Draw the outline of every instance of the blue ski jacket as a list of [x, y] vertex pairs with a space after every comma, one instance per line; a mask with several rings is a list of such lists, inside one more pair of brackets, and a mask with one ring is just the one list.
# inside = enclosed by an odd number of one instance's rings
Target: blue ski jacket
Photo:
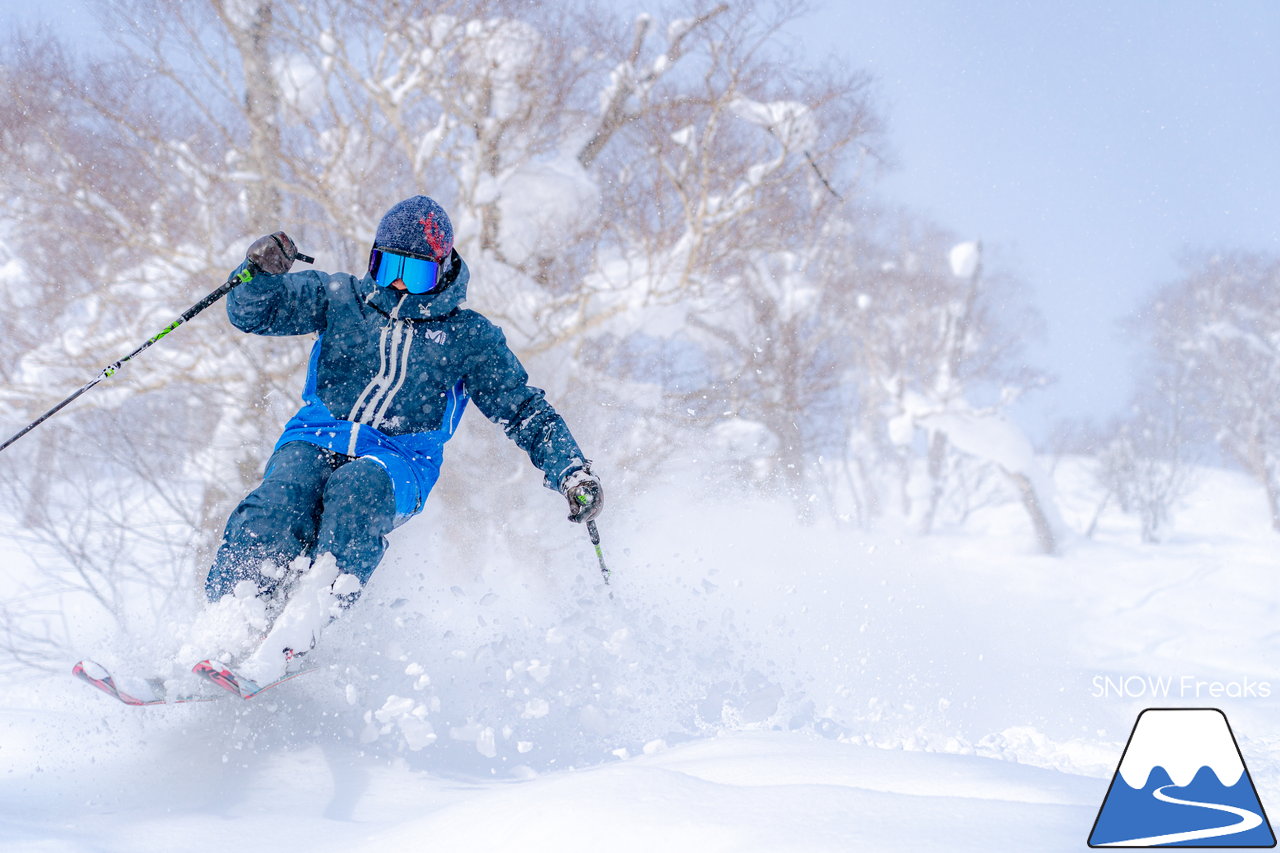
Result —
[[527, 373], [507, 344], [502, 330], [476, 311], [463, 308], [470, 271], [456, 251], [451, 255], [442, 286], [430, 293], [414, 294], [378, 286], [372, 277], [310, 270], [273, 276], [261, 273], [229, 292], [227, 308], [230, 321], [244, 332], [277, 336], [316, 333], [299, 410], [286, 425], [276, 447], [295, 441], [307, 442], [347, 456], [372, 458], [386, 469], [394, 484], [398, 522], [420, 511], [438, 476], [445, 442], [453, 435], [469, 398], [525, 452], [544, 475], [544, 483], [555, 490], [568, 475], [588, 465], [560, 414], [546, 401], [542, 390], [529, 386]]

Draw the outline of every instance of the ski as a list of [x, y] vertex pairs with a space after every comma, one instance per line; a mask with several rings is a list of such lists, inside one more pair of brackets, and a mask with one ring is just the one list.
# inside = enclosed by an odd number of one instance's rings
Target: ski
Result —
[[203, 695], [189, 694], [168, 695], [163, 678], [131, 679], [125, 684], [118, 680], [104, 667], [90, 660], [83, 660], [74, 665], [72, 674], [122, 703], [133, 706], [144, 706], [212, 701], [223, 698], [221, 694]]
[[310, 668], [287, 674], [280, 678], [264, 684], [260, 684], [222, 664], [211, 660], [205, 660], [196, 664], [191, 670], [197, 675], [233, 694], [247, 700], [265, 691], [312, 670]]

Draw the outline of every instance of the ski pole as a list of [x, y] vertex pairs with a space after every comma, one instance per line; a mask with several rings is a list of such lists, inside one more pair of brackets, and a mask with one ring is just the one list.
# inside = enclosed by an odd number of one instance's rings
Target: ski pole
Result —
[[605, 585], [609, 585], [610, 581], [610, 570], [607, 568], [600, 543], [600, 537], [594, 520], [587, 522], [587, 529], [592, 543], [599, 561], [601, 571]]
[[[225, 283], [192, 306], [177, 319], [130, 353], [104, 368], [96, 377], [63, 400], [0, 445], [1, 452], [39, 425], [50, 418], [103, 380], [112, 376], [127, 362], [219, 300], [235, 287], [252, 279], [254, 267], [251, 265], [244, 270], [228, 279]], [[314, 263], [314, 258], [298, 253], [294, 258], [309, 263]]]

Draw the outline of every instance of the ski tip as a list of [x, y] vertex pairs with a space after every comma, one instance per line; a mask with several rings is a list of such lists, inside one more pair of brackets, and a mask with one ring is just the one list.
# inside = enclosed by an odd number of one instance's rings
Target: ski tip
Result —
[[230, 670], [218, 663], [212, 660], [206, 659], [198, 662], [192, 666], [191, 670], [194, 674], [207, 679], [216, 681], [229, 679], [234, 677]]
[[93, 661], [86, 659], [78, 662], [73, 666], [72, 671], [73, 675], [96, 680], [102, 680], [109, 677], [109, 673], [105, 668]]
[[260, 688], [253, 682], [238, 675], [230, 669], [211, 660], [203, 660], [192, 666], [192, 672], [224, 689], [245, 699], [251, 698]]
[[125, 679], [123, 685], [104, 667], [89, 660], [83, 660], [72, 666], [72, 674], [99, 690], [127, 705], [136, 706], [147, 706], [211, 701], [220, 698], [223, 694], [201, 695], [193, 693], [169, 694], [162, 678], [158, 677], [143, 679]]
[[136, 697], [120, 689], [108, 671], [103, 667], [91, 661], [85, 660], [79, 662], [73, 666], [72, 671], [73, 675], [88, 683], [104, 693], [128, 705], [139, 706], [155, 703], [144, 699]]
[[313, 669], [302, 669], [291, 673], [287, 673], [276, 679], [260, 683], [229, 667], [211, 660], [205, 660], [194, 665], [192, 670], [195, 674], [244, 699], [250, 699], [274, 687], [312, 670]]

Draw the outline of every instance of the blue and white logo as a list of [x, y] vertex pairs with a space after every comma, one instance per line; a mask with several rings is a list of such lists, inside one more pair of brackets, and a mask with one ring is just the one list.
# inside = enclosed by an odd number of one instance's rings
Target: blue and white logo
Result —
[[1147, 709], [1140, 713], [1089, 838], [1089, 847], [1163, 847], [1168, 846], [1252, 848], [1274, 848], [1276, 840], [1225, 715], [1219, 709]]

